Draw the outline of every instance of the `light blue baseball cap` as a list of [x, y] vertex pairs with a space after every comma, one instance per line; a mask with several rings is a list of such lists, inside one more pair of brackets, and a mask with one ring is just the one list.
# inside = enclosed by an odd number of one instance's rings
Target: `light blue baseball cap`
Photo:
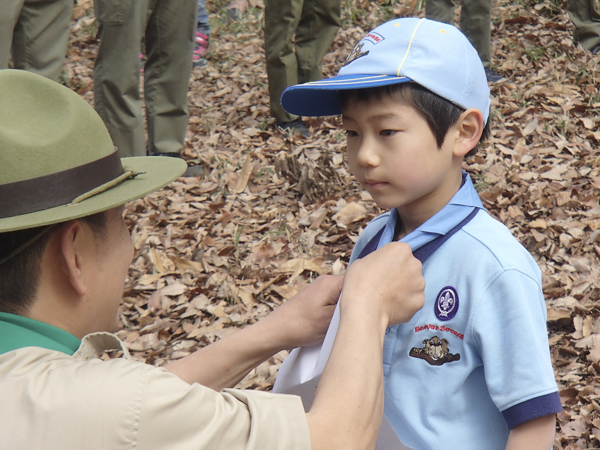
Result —
[[336, 77], [288, 87], [281, 96], [281, 104], [290, 113], [301, 116], [328, 116], [342, 113], [337, 91], [376, 87], [408, 82], [415, 82], [443, 98], [464, 109], [475, 108], [480, 109], [487, 124], [490, 108], [490, 93], [484, 69], [476, 50], [461, 31], [451, 25], [426, 19], [412, 18], [400, 18], [385, 23], [366, 34], [354, 48]]

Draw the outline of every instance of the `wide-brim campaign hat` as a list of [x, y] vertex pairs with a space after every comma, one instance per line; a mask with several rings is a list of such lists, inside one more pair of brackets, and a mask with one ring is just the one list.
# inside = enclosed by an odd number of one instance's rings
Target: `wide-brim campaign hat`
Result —
[[288, 87], [281, 96], [281, 104], [287, 112], [301, 116], [325, 116], [341, 114], [342, 110], [338, 98], [338, 91], [378, 87], [409, 82], [417, 83], [443, 98], [464, 109], [477, 108], [482, 112], [486, 124], [489, 114], [491, 99], [484, 68], [477, 52], [463, 33], [454, 26], [426, 19], [412, 18], [401, 18], [384, 23], [366, 34], [354, 48], [335, 77]]
[[0, 69], [0, 233], [59, 223], [104, 211], [126, 203], [163, 187], [182, 174], [187, 166], [183, 159], [152, 156], [144, 157], [119, 158], [105, 125], [93, 108], [77, 94], [66, 87], [38, 75], [20, 70]]

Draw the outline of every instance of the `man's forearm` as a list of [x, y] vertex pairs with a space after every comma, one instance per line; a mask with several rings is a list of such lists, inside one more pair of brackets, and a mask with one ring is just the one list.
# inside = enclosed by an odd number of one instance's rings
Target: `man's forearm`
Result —
[[367, 449], [375, 442], [380, 426], [383, 413], [383, 391], [382, 358], [383, 342], [386, 325], [379, 316], [367, 307], [359, 308], [355, 306], [349, 311], [342, 310], [341, 320], [331, 354], [320, 381], [311, 410], [307, 415], [313, 450], [326, 449]]
[[240, 381], [255, 367], [278, 352], [284, 349], [277, 324], [268, 317], [260, 321], [199, 350], [188, 356], [165, 366], [165, 368], [189, 383], [198, 383], [211, 388], [217, 391], [234, 386]]

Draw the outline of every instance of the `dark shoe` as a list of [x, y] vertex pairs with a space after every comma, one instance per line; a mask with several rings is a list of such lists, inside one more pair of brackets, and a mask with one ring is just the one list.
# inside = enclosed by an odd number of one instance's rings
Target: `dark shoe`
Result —
[[600, 54], [600, 44], [594, 46], [590, 51], [594, 56]]
[[227, 11], [226, 12], [228, 20], [233, 21], [241, 19], [248, 5], [247, 0], [232, 0], [227, 7]]
[[293, 134], [298, 133], [305, 137], [310, 137], [310, 131], [306, 123], [299, 118], [298, 118], [293, 121], [289, 122], [283, 122], [277, 121], [277, 127], [281, 129], [285, 132], [290, 132]]
[[[188, 167], [185, 172], [180, 176], [185, 177], [199, 177], [204, 175], [204, 165], [196, 165], [186, 161]], [[151, 156], [157, 156], [181, 158], [180, 154], [172, 152], [170, 153], [155, 153]]]
[[208, 61], [204, 58], [198, 55], [194, 54], [193, 61], [193, 68], [195, 69], [199, 69], [205, 67], [208, 63]]
[[485, 72], [488, 83], [495, 83], [503, 81], [507, 80], [506, 79], [506, 78], [496, 73], [492, 70], [489, 68], [485, 68]]

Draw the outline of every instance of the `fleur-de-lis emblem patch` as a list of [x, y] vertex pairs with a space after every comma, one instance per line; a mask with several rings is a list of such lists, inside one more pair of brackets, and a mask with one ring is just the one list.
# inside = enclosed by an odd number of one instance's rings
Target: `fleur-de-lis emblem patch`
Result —
[[452, 319], [457, 313], [459, 306], [459, 298], [456, 289], [450, 286], [447, 286], [442, 289], [438, 295], [434, 306], [436, 317], [440, 320], [446, 321]]

